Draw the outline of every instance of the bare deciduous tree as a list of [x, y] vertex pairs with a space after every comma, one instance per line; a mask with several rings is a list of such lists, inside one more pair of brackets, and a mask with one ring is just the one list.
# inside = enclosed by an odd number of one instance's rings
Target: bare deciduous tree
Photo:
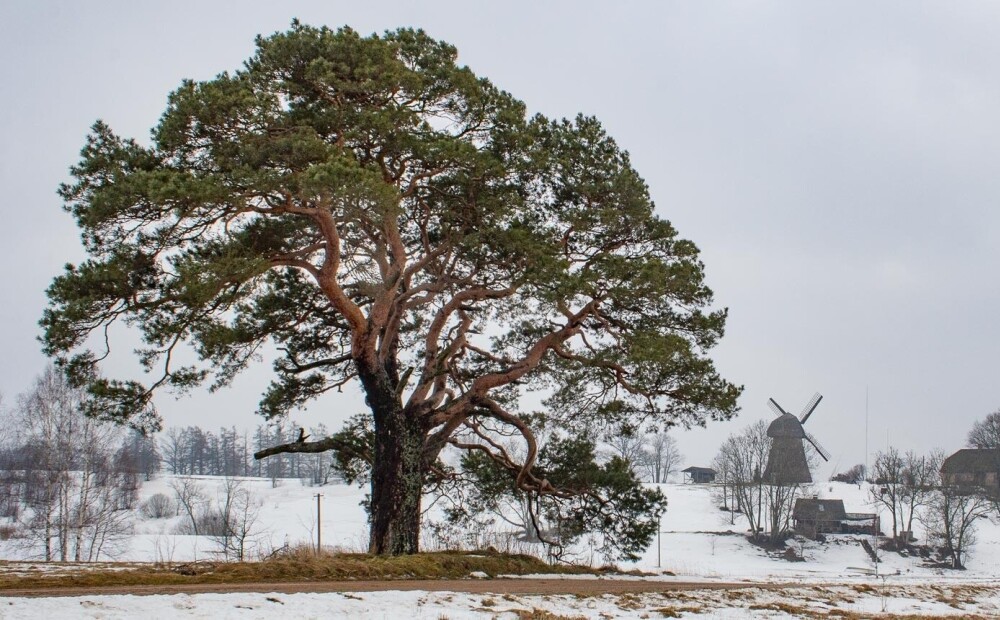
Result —
[[906, 516], [900, 522], [905, 524], [906, 532], [912, 533], [914, 520], [917, 516], [921, 508], [929, 502], [938, 483], [941, 465], [944, 459], [944, 454], [939, 450], [927, 455], [918, 455], [913, 451], [908, 451], [904, 457], [904, 469], [901, 517]]
[[33, 389], [23, 396], [11, 422], [21, 432], [18, 439], [24, 471], [23, 478], [24, 500], [29, 509], [25, 521], [29, 544], [40, 544], [42, 556], [48, 561], [93, 561], [102, 555], [113, 556], [132, 529], [128, 510], [137, 494], [137, 484], [130, 472], [119, 469], [114, 455], [124, 433], [121, 427], [83, 415], [84, 393], [68, 384], [63, 375], [50, 367], [37, 379]]
[[185, 445], [184, 430], [177, 427], [171, 427], [164, 432], [160, 441], [163, 460], [170, 473], [175, 475], [185, 473], [184, 468], [184, 451]]
[[942, 485], [938, 491], [932, 494], [928, 503], [928, 508], [923, 514], [924, 524], [932, 541], [939, 545], [955, 569], [963, 569], [971, 549], [976, 541], [976, 527], [979, 519], [988, 518], [992, 510], [992, 503], [982, 494], [973, 492], [969, 489], [953, 485]]
[[967, 441], [970, 447], [982, 449], [991, 448], [1000, 448], [1000, 408], [988, 415], [981, 421], [977, 421], [973, 426], [968, 436]]
[[724, 485], [735, 501], [735, 510], [743, 514], [748, 522], [753, 540], [761, 541], [764, 524], [769, 526], [768, 542], [775, 544], [783, 540], [790, 528], [792, 511], [795, 500], [802, 492], [802, 485], [768, 482], [762, 480], [762, 473], [766, 467], [771, 445], [771, 438], [767, 436], [767, 424], [760, 420], [736, 435], [730, 436], [724, 444], [715, 460], [717, 471], [725, 481]]
[[646, 446], [646, 439], [639, 430], [631, 426], [625, 426], [608, 433], [604, 438], [611, 456], [616, 456], [622, 459], [634, 473], [643, 460]]
[[869, 494], [875, 505], [883, 507], [889, 511], [892, 525], [892, 539], [898, 541], [900, 529], [912, 533], [912, 525], [919, 508], [928, 502], [939, 477], [938, 472], [944, 456], [938, 452], [927, 456], [919, 455], [912, 451], [902, 454], [893, 446], [884, 451], [876, 454], [871, 473]]
[[177, 511], [182, 511], [187, 516], [193, 535], [199, 535], [199, 515], [207, 499], [204, 489], [197, 481], [189, 477], [178, 477], [171, 481], [169, 486], [174, 491], [177, 503]]
[[241, 562], [247, 559], [255, 538], [260, 534], [258, 530], [258, 520], [261, 501], [253, 495], [248, 487], [240, 480], [233, 478], [226, 478], [219, 494], [217, 511], [213, 513], [213, 518], [218, 519], [218, 526], [209, 536], [217, 546], [219, 552], [227, 559], [234, 559]]
[[895, 447], [889, 447], [886, 451], [876, 453], [871, 472], [869, 494], [875, 505], [885, 507], [889, 512], [891, 517], [893, 541], [898, 538], [898, 525], [902, 518], [906, 490], [904, 484], [905, 463], [903, 457]]
[[675, 472], [681, 462], [682, 457], [675, 439], [666, 432], [658, 432], [647, 437], [643, 451], [640, 457], [640, 461], [644, 468], [648, 481], [655, 483], [667, 482], [669, 475]]
[[762, 530], [763, 512], [763, 486], [761, 474], [765, 467], [770, 445], [770, 441], [766, 434], [766, 425], [759, 421], [739, 434], [730, 436], [722, 446], [716, 461], [720, 473], [724, 474], [727, 485], [732, 494], [735, 505], [734, 510], [742, 513], [747, 520], [752, 538], [757, 541]]

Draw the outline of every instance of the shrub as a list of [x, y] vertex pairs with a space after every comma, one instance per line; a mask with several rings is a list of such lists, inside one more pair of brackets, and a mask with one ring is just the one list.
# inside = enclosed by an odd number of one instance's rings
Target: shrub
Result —
[[230, 526], [222, 512], [216, 509], [210, 509], [199, 513], [197, 516], [198, 528], [198, 534], [208, 536], [224, 536], [232, 534]]
[[174, 516], [175, 512], [174, 502], [170, 497], [162, 493], [157, 493], [149, 498], [140, 505], [140, 513], [144, 518], [151, 519], [156, 519]]
[[192, 535], [196, 534], [202, 536], [225, 536], [230, 534], [230, 529], [224, 517], [220, 511], [214, 508], [208, 508], [199, 511], [195, 516], [195, 521], [194, 525], [190, 520], [185, 520], [177, 524], [174, 529], [174, 533], [180, 535]]
[[852, 484], [858, 484], [864, 480], [866, 472], [864, 464], [857, 464], [844, 472], [833, 475], [830, 480], [834, 482], [840, 482]]

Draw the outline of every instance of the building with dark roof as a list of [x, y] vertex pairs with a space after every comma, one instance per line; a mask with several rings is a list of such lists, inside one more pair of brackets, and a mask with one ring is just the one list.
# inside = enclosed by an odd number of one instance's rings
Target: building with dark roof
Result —
[[864, 513], [847, 513], [842, 500], [836, 499], [798, 498], [793, 509], [793, 525], [796, 532], [804, 536], [812, 538], [824, 533], [869, 533], [876, 532], [879, 527], [879, 521], [876, 514]]
[[793, 523], [795, 531], [805, 536], [814, 537], [821, 533], [839, 533], [841, 524], [846, 517], [846, 511], [842, 500], [807, 498], [798, 498], [794, 506], [793, 513]]
[[712, 468], [696, 467], [692, 466], [682, 470], [685, 483], [694, 483], [701, 484], [714, 482], [716, 475], [716, 471]]
[[943, 485], [964, 487], [981, 490], [992, 496], [1000, 496], [1000, 449], [961, 449], [944, 460], [941, 469], [941, 477]]

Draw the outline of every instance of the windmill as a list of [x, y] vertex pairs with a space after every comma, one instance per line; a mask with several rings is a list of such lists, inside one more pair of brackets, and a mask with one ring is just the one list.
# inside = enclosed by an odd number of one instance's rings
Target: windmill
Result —
[[812, 435], [804, 431], [803, 425], [813, 413], [822, 399], [821, 395], [817, 393], [808, 401], [799, 417], [785, 411], [772, 397], [767, 404], [778, 417], [768, 426], [767, 435], [773, 439], [766, 467], [763, 476], [764, 481], [778, 484], [811, 483], [812, 480], [805, 454], [804, 441], [808, 441], [825, 461], [829, 461], [829, 455]]

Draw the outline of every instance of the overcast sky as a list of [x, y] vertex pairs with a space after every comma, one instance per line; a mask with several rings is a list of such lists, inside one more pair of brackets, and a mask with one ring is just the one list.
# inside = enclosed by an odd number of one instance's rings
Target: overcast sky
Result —
[[[725, 378], [746, 386], [737, 420], [676, 434], [688, 465], [707, 465], [725, 436], [758, 419], [770, 420], [768, 396], [796, 412], [816, 390], [826, 397], [807, 426], [833, 455], [831, 466], [843, 469], [864, 460], [866, 385], [869, 393], [870, 449], [958, 449], [972, 423], [1000, 406], [997, 356], [1000, 340], [1000, 3], [846, 2], [399, 3], [359, 2], [46, 2], [6, 0], [0, 4], [0, 177], [3, 217], [0, 229], [0, 389], [10, 402], [46, 364], [36, 341], [45, 288], [64, 263], [82, 259], [76, 229], [55, 194], [94, 120], [104, 119], [120, 134], [145, 141], [165, 106], [166, 95], [185, 78], [204, 79], [237, 67], [253, 53], [253, 36], [286, 29], [294, 16], [311, 25], [350, 26], [365, 34], [411, 25], [458, 46], [462, 62], [549, 117], [595, 114], [625, 150], [650, 186], [659, 213], [700, 247], [717, 303], [730, 309], [727, 334], [713, 355]], [[255, 425], [253, 411], [268, 374], [259, 371], [223, 393], [157, 401], [167, 425]], [[326, 399], [299, 420], [337, 426], [360, 402], [350, 395]]]

